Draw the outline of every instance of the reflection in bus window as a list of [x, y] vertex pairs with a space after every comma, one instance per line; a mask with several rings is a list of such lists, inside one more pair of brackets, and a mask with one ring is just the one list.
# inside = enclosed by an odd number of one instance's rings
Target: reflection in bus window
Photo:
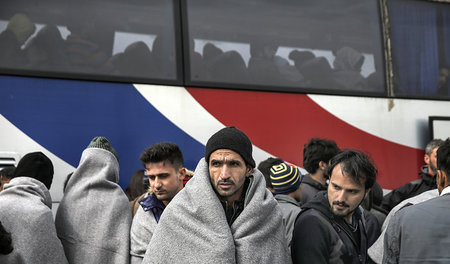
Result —
[[[189, 37], [195, 39], [195, 44], [188, 48], [202, 54], [208, 72], [203, 78], [191, 75], [191, 80], [237, 84], [255, 84], [289, 90], [310, 88], [320, 91], [355, 91], [381, 94], [385, 91], [384, 76], [378, 6], [378, 1], [361, 2], [353, 0], [333, 2], [322, 0], [312, 2], [296, 1], [233, 1], [233, 4], [222, 1], [194, 0], [187, 2], [188, 26]], [[205, 48], [208, 43], [225, 52], [233, 52], [236, 64], [228, 64], [222, 61], [220, 79], [211, 74], [211, 59]], [[237, 66], [238, 56], [245, 62]], [[236, 79], [238, 69], [241, 77]], [[191, 68], [195, 67], [191, 60]]]
[[4, 0], [0, 12], [0, 67], [4, 69], [34, 70], [39, 72], [72, 73], [80, 73], [84, 76], [114, 76], [143, 79], [154, 79], [177, 80], [175, 44], [175, 34], [173, 1], [147, 1], [143, 0], [129, 1], [102, 0], [96, 1], [57, 1], [43, 0], [31, 6], [27, 0]]
[[392, 46], [392, 57], [394, 76], [394, 86], [396, 95], [429, 96], [450, 96], [450, 90], [448, 78], [448, 73], [450, 66], [450, 4], [416, 1], [393, 0], [388, 2], [388, 6], [390, 26], [390, 34]]

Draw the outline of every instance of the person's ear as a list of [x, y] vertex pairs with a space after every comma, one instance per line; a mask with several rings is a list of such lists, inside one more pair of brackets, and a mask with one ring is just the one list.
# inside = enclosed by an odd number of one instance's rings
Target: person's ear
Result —
[[247, 165], [246, 168], [246, 177], [249, 177], [251, 174], [252, 176], [252, 174], [254, 170], [253, 168]]
[[328, 164], [322, 161], [320, 161], [319, 164], [319, 168], [324, 171], [327, 169]]
[[179, 180], [183, 180], [185, 178], [186, 174], [186, 170], [183, 166], [182, 168], [180, 168], [178, 172], [178, 176]]
[[424, 156], [424, 160], [425, 164], [429, 165], [430, 163], [430, 159], [429, 155], [425, 154]]

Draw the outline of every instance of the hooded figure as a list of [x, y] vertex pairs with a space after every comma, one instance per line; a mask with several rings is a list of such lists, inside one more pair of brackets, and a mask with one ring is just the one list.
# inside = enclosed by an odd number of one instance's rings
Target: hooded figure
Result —
[[83, 152], [79, 165], [68, 181], [63, 198], [58, 209], [55, 222], [58, 234], [63, 244], [67, 258], [71, 264], [101, 263], [116, 264], [129, 264], [129, 232], [131, 225], [131, 214], [127, 197], [118, 184], [119, 176], [119, 166], [116, 152], [110, 145], [107, 139], [103, 137], [95, 137]]
[[34, 32], [36, 28], [35, 26], [27, 16], [21, 13], [17, 13], [10, 20], [5, 31], [0, 34], [0, 63], [9, 67], [24, 66], [27, 62], [26, 53], [20, 48], [26, 41]]
[[48, 188], [51, 184], [53, 176], [53, 166], [49, 158], [40, 152], [34, 152], [26, 155], [21, 159], [16, 169], [14, 178], [6, 185], [0, 195], [0, 220], [5, 230], [10, 234], [12, 243], [13, 251], [7, 255], [0, 255], [0, 263], [26, 263], [59, 264], [67, 262], [61, 242], [57, 236], [51, 209], [52, 201]]
[[336, 84], [336, 87], [340, 89], [351, 90], [363, 90], [367, 89], [367, 82], [361, 74], [361, 68], [364, 62], [364, 57], [362, 53], [350, 47], [344, 47], [337, 51], [335, 59], [333, 63], [334, 69], [333, 78]]

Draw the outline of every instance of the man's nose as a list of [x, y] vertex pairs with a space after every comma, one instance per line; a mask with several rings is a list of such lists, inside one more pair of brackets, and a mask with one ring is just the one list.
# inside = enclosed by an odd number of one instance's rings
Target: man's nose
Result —
[[220, 172], [220, 178], [222, 179], [226, 179], [230, 178], [230, 176], [229, 167], [226, 165], [225, 165], [221, 167]]
[[346, 195], [345, 196], [345, 191], [343, 190], [341, 190], [338, 192], [337, 201], [342, 202], [340, 201], [345, 201]]
[[162, 185], [162, 183], [158, 178], [157, 176], [154, 181], [154, 185], [156, 189], [157, 187], [157, 189], [161, 187]]

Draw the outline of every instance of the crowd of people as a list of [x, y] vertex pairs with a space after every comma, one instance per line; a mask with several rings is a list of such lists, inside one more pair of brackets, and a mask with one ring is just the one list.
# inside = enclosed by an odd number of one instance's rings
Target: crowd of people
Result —
[[53, 178], [53, 166], [51, 160], [40, 152], [27, 153], [16, 166], [1, 170], [0, 213], [0, 263], [212, 263], [446, 263], [449, 259], [450, 238], [445, 229], [450, 227], [448, 218], [450, 182], [447, 178], [450, 172], [450, 140], [433, 140], [425, 147], [424, 166], [419, 174], [421, 178], [398, 188], [383, 197], [381, 187], [376, 183], [377, 169], [369, 156], [360, 150], [342, 149], [331, 139], [312, 138], [303, 147], [303, 167], [309, 172], [304, 176], [298, 167], [281, 159], [271, 157], [257, 165], [252, 154], [252, 143], [245, 133], [234, 127], [226, 127], [212, 135], [205, 146], [205, 154], [193, 172], [185, 168], [182, 151], [175, 143], [159, 142], [145, 149], [140, 157], [143, 167], [134, 174], [125, 192], [119, 185], [118, 154], [105, 137], [95, 137], [83, 152], [78, 167], [67, 178], [62, 199], [54, 220], [51, 208], [52, 201], [49, 192]]

